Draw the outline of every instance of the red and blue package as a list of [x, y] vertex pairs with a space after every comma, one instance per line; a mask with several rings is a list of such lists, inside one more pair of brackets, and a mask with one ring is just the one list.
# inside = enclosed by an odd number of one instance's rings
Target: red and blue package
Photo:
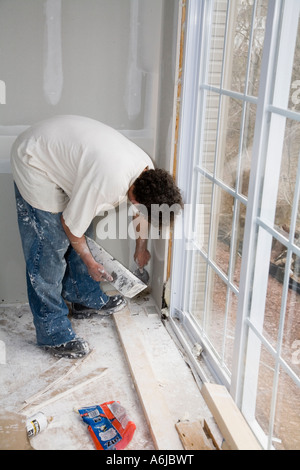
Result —
[[88, 429], [91, 435], [97, 450], [120, 450], [125, 449], [133, 437], [136, 427], [135, 422], [130, 421], [128, 417], [125, 409], [121, 406], [119, 402], [111, 401], [99, 405], [88, 407], [78, 410], [80, 415], [85, 423], [88, 424]]

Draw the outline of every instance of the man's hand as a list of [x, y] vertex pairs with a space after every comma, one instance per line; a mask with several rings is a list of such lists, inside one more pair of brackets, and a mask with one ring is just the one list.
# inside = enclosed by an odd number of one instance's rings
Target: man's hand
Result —
[[134, 259], [137, 265], [140, 269], [147, 265], [149, 262], [151, 258], [150, 252], [146, 249], [140, 249], [137, 247], [135, 252]]
[[139, 238], [136, 241], [136, 250], [134, 256], [134, 260], [140, 269], [145, 267], [149, 262], [151, 258], [151, 255], [147, 248], [147, 244], [148, 240]]
[[111, 276], [105, 271], [104, 267], [100, 264], [95, 262], [96, 263], [90, 266], [86, 266], [88, 267], [89, 276], [90, 275], [94, 281], [100, 282], [105, 281], [112, 282], [113, 280], [112, 276]]
[[61, 216], [61, 221], [64, 229], [69, 239], [72, 246], [87, 267], [89, 274], [94, 281], [98, 282], [105, 281], [112, 282], [113, 278], [107, 273], [102, 265], [96, 262], [91, 253], [86, 242], [85, 235], [80, 238], [73, 235], [65, 223], [63, 216]]

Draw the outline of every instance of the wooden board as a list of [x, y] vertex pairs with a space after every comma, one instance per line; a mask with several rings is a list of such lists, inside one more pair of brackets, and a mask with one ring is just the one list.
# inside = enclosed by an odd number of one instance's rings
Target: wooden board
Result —
[[9, 411], [1, 410], [0, 413], [0, 451], [7, 450], [15, 450], [20, 451], [29, 450], [33, 450], [31, 446], [30, 442], [27, 436], [26, 427], [26, 421], [25, 417], [19, 414], [10, 412]]
[[217, 450], [222, 450], [223, 441], [224, 441], [223, 437], [213, 417], [208, 418], [204, 419], [204, 423], [203, 427], [204, 431], [206, 434], [212, 441], [214, 445]]
[[227, 390], [226, 387], [214, 384], [210, 384], [206, 383], [202, 388], [201, 392], [207, 404], [219, 427], [228, 447], [232, 450], [262, 450], [259, 444], [247, 423], [245, 419]]
[[175, 428], [175, 422], [177, 421], [172, 418], [165, 399], [160, 390], [159, 386], [147, 357], [141, 338], [139, 331], [130, 314], [129, 309], [125, 309], [120, 312], [114, 314], [114, 319], [131, 373], [144, 413], [153, 441], [154, 445], [157, 450], [182, 450], [183, 448]]
[[176, 428], [179, 435], [181, 441], [185, 450], [213, 450], [213, 449], [203, 430], [200, 421], [196, 421], [194, 422], [180, 422], [176, 424]]

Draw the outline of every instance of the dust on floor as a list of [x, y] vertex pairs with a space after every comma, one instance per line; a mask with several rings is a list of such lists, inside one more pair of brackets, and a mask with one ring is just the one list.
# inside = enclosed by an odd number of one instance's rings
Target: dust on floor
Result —
[[[61, 399], [54, 401], [52, 387], [27, 406], [24, 401], [45, 388], [59, 376], [59, 367], [64, 373], [69, 369], [68, 360], [60, 360], [51, 356], [36, 346], [35, 335], [31, 313], [28, 305], [0, 306], [0, 344], [5, 345], [5, 353], [0, 360], [0, 407], [8, 412], [19, 412], [27, 418], [39, 410], [53, 418], [47, 429], [31, 440], [32, 446], [38, 450], [95, 450], [94, 445], [89, 435], [87, 428], [75, 410], [84, 406], [91, 406], [113, 400], [118, 401], [124, 406], [131, 420], [135, 422], [137, 428], [133, 439], [127, 448], [129, 450], [153, 450], [154, 446], [129, 370], [112, 317], [94, 317], [84, 320], [71, 320], [76, 333], [88, 341], [93, 351], [80, 365], [55, 388], [55, 393], [62, 392]], [[210, 415], [191, 373], [162, 323], [156, 307], [151, 297], [144, 297], [129, 302], [131, 314], [136, 326], [136, 334], [140, 334], [146, 350], [148, 359], [174, 419], [174, 424], [181, 419], [200, 419]], [[99, 368], [99, 378], [93, 379], [93, 373]], [[78, 389], [80, 383], [88, 384]], [[70, 368], [76, 362], [70, 360]], [[63, 391], [72, 390], [68, 395]], [[106, 369], [102, 375], [101, 369]]]

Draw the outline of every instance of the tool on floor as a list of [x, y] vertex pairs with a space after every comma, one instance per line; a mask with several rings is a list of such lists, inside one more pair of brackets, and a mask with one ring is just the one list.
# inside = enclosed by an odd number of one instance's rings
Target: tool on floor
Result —
[[103, 265], [106, 271], [113, 277], [113, 281], [111, 283], [121, 294], [130, 299], [134, 297], [148, 287], [139, 277], [138, 277], [132, 273], [111, 255], [94, 241], [88, 237], [86, 237], [87, 243], [92, 255], [97, 262]]
[[111, 401], [98, 405], [85, 408], [78, 410], [84, 422], [88, 424], [88, 428], [97, 450], [121, 450], [125, 449], [133, 437], [136, 427], [135, 423], [129, 420], [126, 410], [121, 406], [119, 402]]

